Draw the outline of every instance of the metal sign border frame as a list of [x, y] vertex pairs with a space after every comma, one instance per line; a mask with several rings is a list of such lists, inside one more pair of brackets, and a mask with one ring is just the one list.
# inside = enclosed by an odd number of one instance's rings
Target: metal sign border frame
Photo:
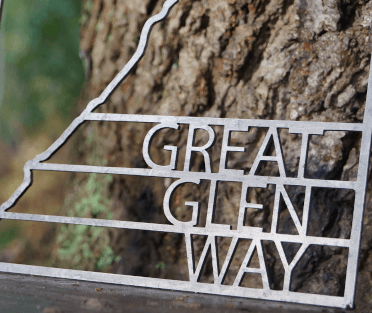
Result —
[[[362, 132], [362, 139], [357, 182], [334, 181], [341, 188], [351, 186], [355, 191], [355, 204], [351, 235], [349, 240], [338, 239], [338, 245], [349, 248], [348, 266], [346, 276], [344, 297], [340, 297], [292, 292], [248, 288], [242, 287], [180, 281], [84, 271], [7, 263], [0, 263], [0, 271], [3, 272], [72, 279], [155, 288], [259, 299], [342, 308], [352, 308], [354, 304], [360, 244], [369, 166], [372, 132], [372, 127], [366, 121], [372, 121], [372, 74], [370, 70], [364, 119], [362, 124], [342, 123], [325, 123], [286, 121], [250, 120], [207, 118], [203, 118], [203, 125], [225, 125], [234, 124], [267, 127], [277, 128], [282, 127], [293, 129], [294, 133], [302, 125], [313, 131], [309, 133], [321, 133], [325, 130], [345, 130]], [[169, 177], [169, 172], [163, 172], [159, 170], [133, 169], [100, 167], [79, 166], [48, 164], [42, 163], [50, 158], [67, 140], [82, 123], [87, 120], [114, 121], [136, 121], [154, 123], [192, 123], [200, 124], [199, 118], [188, 117], [142, 116], [137, 115], [105, 114], [92, 113], [95, 108], [104, 103], [117, 87], [144, 55], [150, 32], [155, 23], [163, 20], [178, 0], [167, 0], [164, 4], [161, 12], [147, 20], [142, 30], [138, 47], [132, 58], [111, 82], [99, 97], [89, 102], [85, 110], [70, 125], [57, 140], [44, 152], [26, 163], [24, 170], [24, 180], [22, 184], [6, 202], [0, 206], [0, 219], [8, 219], [76, 224], [134, 229], [145, 229], [156, 231], [182, 231], [186, 235], [194, 232], [177, 229], [170, 225], [157, 226], [152, 224], [79, 218], [50, 216], [7, 212], [30, 186], [32, 182], [32, 170], [75, 171], [151, 176], [164, 177]], [[300, 163], [300, 169], [304, 170], [305, 162]], [[200, 179], [205, 178], [205, 173], [202, 173]], [[177, 171], [172, 171], [177, 179]], [[326, 186], [331, 181], [323, 181]], [[212, 231], [204, 233], [209, 235]], [[304, 184], [306, 179], [302, 178]]]

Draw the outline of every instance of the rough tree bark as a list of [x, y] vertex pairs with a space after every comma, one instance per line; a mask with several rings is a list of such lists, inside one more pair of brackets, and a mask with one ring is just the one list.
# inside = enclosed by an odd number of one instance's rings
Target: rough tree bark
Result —
[[[102, 112], [240, 118], [338, 122], [362, 122], [365, 103], [370, 60], [370, 27], [372, 20], [372, 2], [364, 0], [180, 0], [166, 20], [153, 28], [145, 56], [131, 74], [98, 111]], [[148, 17], [160, 11], [163, 2], [156, 0], [84, 0], [85, 21], [81, 29], [81, 50], [90, 65], [87, 71], [88, 79], [80, 109], [92, 99], [98, 96], [114, 76], [126, 63], [135, 51], [142, 26]], [[122, 257], [112, 263], [110, 271], [117, 273], [179, 279], [188, 279], [183, 236], [111, 230], [105, 234], [103, 247], [109, 243], [114, 254]], [[90, 122], [74, 139], [79, 153], [72, 162], [100, 165], [121, 166], [145, 167], [142, 157], [142, 141], [150, 126], [136, 126], [119, 123], [98, 123]], [[108, 206], [115, 219], [165, 222], [162, 210], [162, 199], [169, 181], [119, 176], [103, 181], [94, 177], [99, 188], [94, 191], [109, 199]], [[310, 143], [307, 170], [308, 177], [335, 179], [352, 179], [356, 178], [360, 138], [343, 132], [330, 132], [323, 136], [313, 136]], [[347, 250], [311, 246], [295, 269], [291, 289], [296, 291], [337, 295], [343, 295]], [[314, 196], [311, 217], [313, 235], [346, 238], [350, 235], [350, 223], [353, 205], [353, 193], [319, 190]], [[357, 291], [357, 311], [364, 312], [371, 309], [372, 233], [372, 199], [368, 192]], [[216, 222], [235, 225], [240, 195], [240, 186], [226, 183], [218, 187]], [[248, 146], [248, 155], [231, 154], [228, 168], [249, 169], [264, 137], [264, 132], [254, 129], [247, 134], [235, 137], [236, 146]], [[251, 200], [264, 205], [264, 210], [248, 212], [249, 224], [267, 229], [270, 225], [274, 188], [270, 186], [266, 189], [257, 189], [250, 195]], [[209, 186], [207, 182], [199, 188], [188, 186], [178, 192], [174, 205], [179, 207], [175, 213], [181, 220], [190, 218], [190, 212], [183, 204], [183, 200], [199, 200], [205, 205]], [[294, 174], [298, 165], [301, 136], [293, 135], [284, 130], [280, 134], [286, 166], [289, 173]], [[264, 244], [272, 289], [281, 289], [283, 282], [283, 269], [273, 246]], [[165, 143], [185, 147], [187, 128], [180, 131], [164, 133], [155, 140], [154, 158], [160, 162], [166, 159], [161, 149]], [[288, 192], [299, 213], [303, 204], [304, 189], [292, 188]], [[288, 210], [281, 212], [280, 229], [288, 234], [294, 231]], [[222, 131], [216, 127], [217, 143], [211, 152], [213, 164], [219, 164], [218, 144], [222, 137]], [[79, 203], [87, 194], [72, 187], [67, 198]], [[72, 178], [72, 186], [85, 186], [90, 179], [75, 174]], [[246, 250], [241, 248], [231, 269], [236, 272]], [[262, 174], [275, 174], [278, 170], [274, 165], [268, 164], [260, 169]], [[195, 156], [193, 170], [203, 170], [202, 158]], [[212, 281], [211, 268], [207, 266], [203, 275], [203, 281]], [[203, 248], [203, 238], [195, 238], [196, 254]], [[222, 241], [218, 244], [222, 254], [226, 253], [229, 242]], [[254, 276], [248, 285], [255, 287], [260, 286], [260, 279]], [[88, 269], [94, 268], [92, 258], [81, 263]], [[297, 247], [288, 246], [286, 253], [293, 256]], [[201, 132], [197, 141], [201, 145], [206, 139]], [[57, 255], [55, 262], [70, 262]], [[182, 152], [178, 163], [183, 164]]]

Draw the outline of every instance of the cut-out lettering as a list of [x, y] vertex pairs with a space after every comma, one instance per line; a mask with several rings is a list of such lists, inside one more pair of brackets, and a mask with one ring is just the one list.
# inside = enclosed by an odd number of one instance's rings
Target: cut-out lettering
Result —
[[[212, 146], [215, 140], [215, 133], [213, 129], [209, 126], [197, 124], [190, 124], [186, 149], [184, 171], [189, 171], [190, 169], [191, 158], [192, 152], [201, 152], [204, 158], [205, 170], [208, 174], [212, 172], [210, 160], [210, 156], [206, 150], [207, 149]], [[207, 131], [208, 135], [209, 135], [208, 142], [204, 145], [200, 147], [194, 145], [194, 138], [196, 129], [201, 129]]]
[[[279, 171], [281, 177], [286, 177], [286, 173], [282, 150], [278, 133], [277, 128], [271, 127], [268, 131], [261, 146], [249, 173], [249, 175], [255, 175], [258, 168], [259, 164], [263, 161], [277, 162]], [[269, 148], [271, 137], [273, 141], [276, 154], [275, 156], [266, 156], [265, 154]]]

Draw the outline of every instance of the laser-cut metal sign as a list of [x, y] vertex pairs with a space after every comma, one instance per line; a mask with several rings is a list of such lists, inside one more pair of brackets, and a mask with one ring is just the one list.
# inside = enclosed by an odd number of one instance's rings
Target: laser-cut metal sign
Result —
[[[24, 181], [7, 202], [0, 206], [0, 219], [9, 219], [87, 225], [184, 234], [186, 245], [189, 281], [182, 281], [52, 268], [6, 263], [0, 263], [0, 271], [19, 273], [157, 288], [291, 302], [344, 308], [353, 306], [356, 282], [358, 261], [371, 143], [372, 127], [368, 122], [372, 117], [372, 95], [369, 87], [363, 124], [283, 121], [155, 116], [92, 113], [95, 108], [106, 101], [109, 96], [143, 55], [151, 28], [157, 22], [164, 19], [177, 0], [167, 0], [164, 4], [162, 11], [148, 20], [142, 31], [137, 51], [128, 63], [102, 93], [100, 97], [91, 101], [83, 112], [73, 122], [50, 148], [27, 163], [24, 168]], [[33, 182], [31, 173], [35, 170], [114, 174], [169, 178], [176, 179], [168, 188], [165, 194], [163, 205], [164, 213], [171, 225], [149, 223], [16, 213], [7, 212]], [[43, 163], [52, 156], [84, 121], [130, 122], [151, 123], [157, 124], [146, 135], [143, 145], [143, 157], [149, 168], [127, 168], [102, 166], [70, 165]], [[304, 176], [309, 139], [310, 135], [323, 135], [325, 131], [346, 131], [361, 132], [362, 138], [357, 181], [325, 180], [309, 179]], [[299, 293], [290, 291], [291, 274], [294, 268], [310, 245], [317, 245], [347, 248], [349, 252], [344, 297]], [[308, 225], [310, 200], [313, 189], [318, 187], [341, 189], [349, 189], [355, 192], [354, 212], [350, 239], [328, 238], [309, 236], [307, 231]], [[199, 208], [197, 201], [184, 203], [193, 208], [191, 221], [183, 222], [174, 217], [170, 209], [170, 201], [172, 194], [177, 186], [187, 183], [199, 184], [201, 180], [210, 180], [210, 190], [206, 223], [206, 227], [197, 227]], [[241, 170], [226, 169], [227, 152], [243, 152], [245, 148], [229, 145], [230, 134], [234, 131], [247, 132], [250, 127], [269, 128], [264, 141], [248, 174]], [[183, 171], [176, 168], [178, 148], [174, 146], [164, 146], [165, 150], [171, 151], [170, 164], [164, 166], [156, 164], [152, 159], [149, 152], [152, 138], [159, 130], [168, 128], [178, 129], [182, 123], [188, 125], [189, 129], [184, 167]], [[237, 229], [233, 231], [229, 225], [214, 224], [213, 217], [215, 205], [216, 186], [219, 181], [240, 182], [242, 187]], [[276, 190], [271, 228], [271, 232], [265, 233], [261, 228], [244, 226], [244, 221], [247, 208], [263, 209], [261, 204], [247, 203], [247, 193], [250, 188], [257, 187], [264, 188], [269, 184], [276, 184]], [[297, 177], [288, 177], [286, 173], [278, 133], [279, 128], [288, 128], [289, 132], [302, 135], [301, 152]], [[285, 271], [283, 290], [270, 290], [262, 246], [262, 240], [274, 241]], [[251, 239], [252, 241], [232, 286], [227, 286], [222, 284], [228, 270], [239, 239]], [[219, 169], [217, 173], [212, 172], [210, 157], [206, 150], [214, 143], [215, 135], [212, 125], [222, 126], [224, 130]], [[282, 196], [299, 235], [281, 234], [277, 233], [279, 214], [279, 203]], [[305, 197], [302, 221], [299, 219], [284, 186], [305, 186]], [[209, 250], [211, 251], [214, 283], [210, 284], [197, 282]], [[224, 263], [219, 271], [216, 243], [216, 237], [227, 237], [232, 239]], [[260, 164], [265, 161], [277, 162], [280, 177], [269, 177], [255, 175]], [[262, 275], [263, 289], [248, 288], [240, 286], [244, 273], [256, 273]], [[196, 267], [192, 245], [192, 235], [205, 235], [207, 239], [199, 262]], [[190, 172], [190, 160], [193, 152], [201, 152], [204, 158], [205, 172]], [[301, 247], [292, 261], [288, 262], [283, 249], [283, 243], [300, 243]], [[196, 129], [202, 129], [208, 133], [208, 142], [202, 147], [193, 146]], [[258, 252], [259, 268], [249, 267], [254, 251]], [[268, 156], [264, 154], [271, 140], [274, 144], [276, 156]]]

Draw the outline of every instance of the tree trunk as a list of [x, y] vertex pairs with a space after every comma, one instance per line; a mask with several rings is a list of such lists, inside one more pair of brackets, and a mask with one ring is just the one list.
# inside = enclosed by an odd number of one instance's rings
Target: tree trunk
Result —
[[[196, 1], [182, 0], [172, 8], [168, 17], [152, 29], [145, 56], [98, 112], [160, 115], [359, 123], [363, 120], [370, 60], [370, 28], [372, 13], [372, 2], [360, 0], [234, 0]], [[161, 10], [163, 2], [155, 0], [85, 0], [81, 33], [81, 49], [88, 62], [87, 74], [89, 78], [85, 88], [84, 105], [99, 95], [134, 53], [144, 21]], [[115, 273], [186, 280], [188, 276], [184, 237], [180, 235], [152, 233], [143, 231], [106, 230], [90, 259], [81, 248], [83, 269], [105, 268]], [[89, 177], [73, 175], [72, 186], [79, 184], [81, 191], [71, 188], [72, 200], [65, 205], [76, 212], [86, 195], [95, 195], [98, 204], [108, 207], [114, 219], [166, 223], [162, 206], [164, 194], [171, 181], [154, 178], [93, 175]], [[74, 138], [78, 153], [74, 159], [75, 163], [113, 166], [146, 167], [142, 155], [142, 142], [150, 126], [142, 124], [88, 122]], [[311, 136], [306, 173], [308, 178], [353, 180], [357, 176], [360, 137], [346, 132], [326, 132], [324, 136]], [[291, 287], [293, 291], [343, 296], [348, 249], [311, 246], [294, 270]], [[309, 233], [314, 236], [349, 238], [353, 208], [353, 192], [320, 189], [314, 191], [311, 207]], [[372, 246], [371, 195], [368, 191], [356, 297], [358, 312], [370, 310]], [[215, 223], [236, 225], [241, 188], [237, 183], [221, 183], [218, 187]], [[234, 145], [248, 147], [249, 154], [231, 153], [227, 168], [249, 170], [265, 137], [264, 130], [252, 128], [248, 134], [233, 134]], [[200, 186], [190, 185], [179, 189], [173, 202], [175, 216], [184, 221], [191, 219], [191, 211], [183, 201], [201, 202], [201, 221], [205, 220], [205, 209], [208, 198], [209, 182], [203, 182]], [[263, 210], [247, 211], [247, 224], [270, 231], [275, 188], [270, 185], [266, 188], [255, 188], [248, 196], [251, 202], [263, 204]], [[169, 157], [161, 148], [166, 144], [177, 145], [181, 150], [178, 166], [183, 166], [182, 147], [186, 147], [187, 131], [186, 126], [179, 131], [162, 132], [154, 140], [152, 154], [157, 162], [167, 162]], [[302, 137], [283, 130], [279, 133], [288, 175], [296, 176]], [[274, 245], [264, 242], [264, 249], [269, 272], [270, 288], [280, 290], [283, 286], [284, 271]], [[304, 188], [292, 187], [286, 190], [300, 217], [304, 199]], [[284, 209], [280, 214], [279, 231], [290, 234], [296, 232], [288, 210]], [[225, 282], [232, 283], [247, 249], [242, 247], [237, 252]], [[219, 164], [222, 129], [214, 126], [217, 140], [210, 152], [212, 165]], [[278, 175], [278, 169], [273, 161], [259, 168], [261, 175]], [[196, 153], [192, 166], [192, 171], [203, 171], [203, 158]], [[198, 236], [194, 241], [196, 255], [200, 255], [206, 239]], [[206, 266], [201, 281], [213, 282], [211, 266]], [[293, 244], [284, 248], [288, 257], [293, 258], [298, 248]], [[260, 277], [252, 276], [245, 286], [260, 287]], [[222, 255], [226, 254], [230, 242], [224, 239], [218, 243]], [[197, 145], [202, 145], [208, 140], [201, 130], [196, 137]], [[66, 241], [74, 230], [65, 230], [61, 237]], [[72, 262], [58, 254], [55, 262]], [[97, 216], [92, 210], [88, 215]], [[105, 263], [103, 255], [109, 256]]]

